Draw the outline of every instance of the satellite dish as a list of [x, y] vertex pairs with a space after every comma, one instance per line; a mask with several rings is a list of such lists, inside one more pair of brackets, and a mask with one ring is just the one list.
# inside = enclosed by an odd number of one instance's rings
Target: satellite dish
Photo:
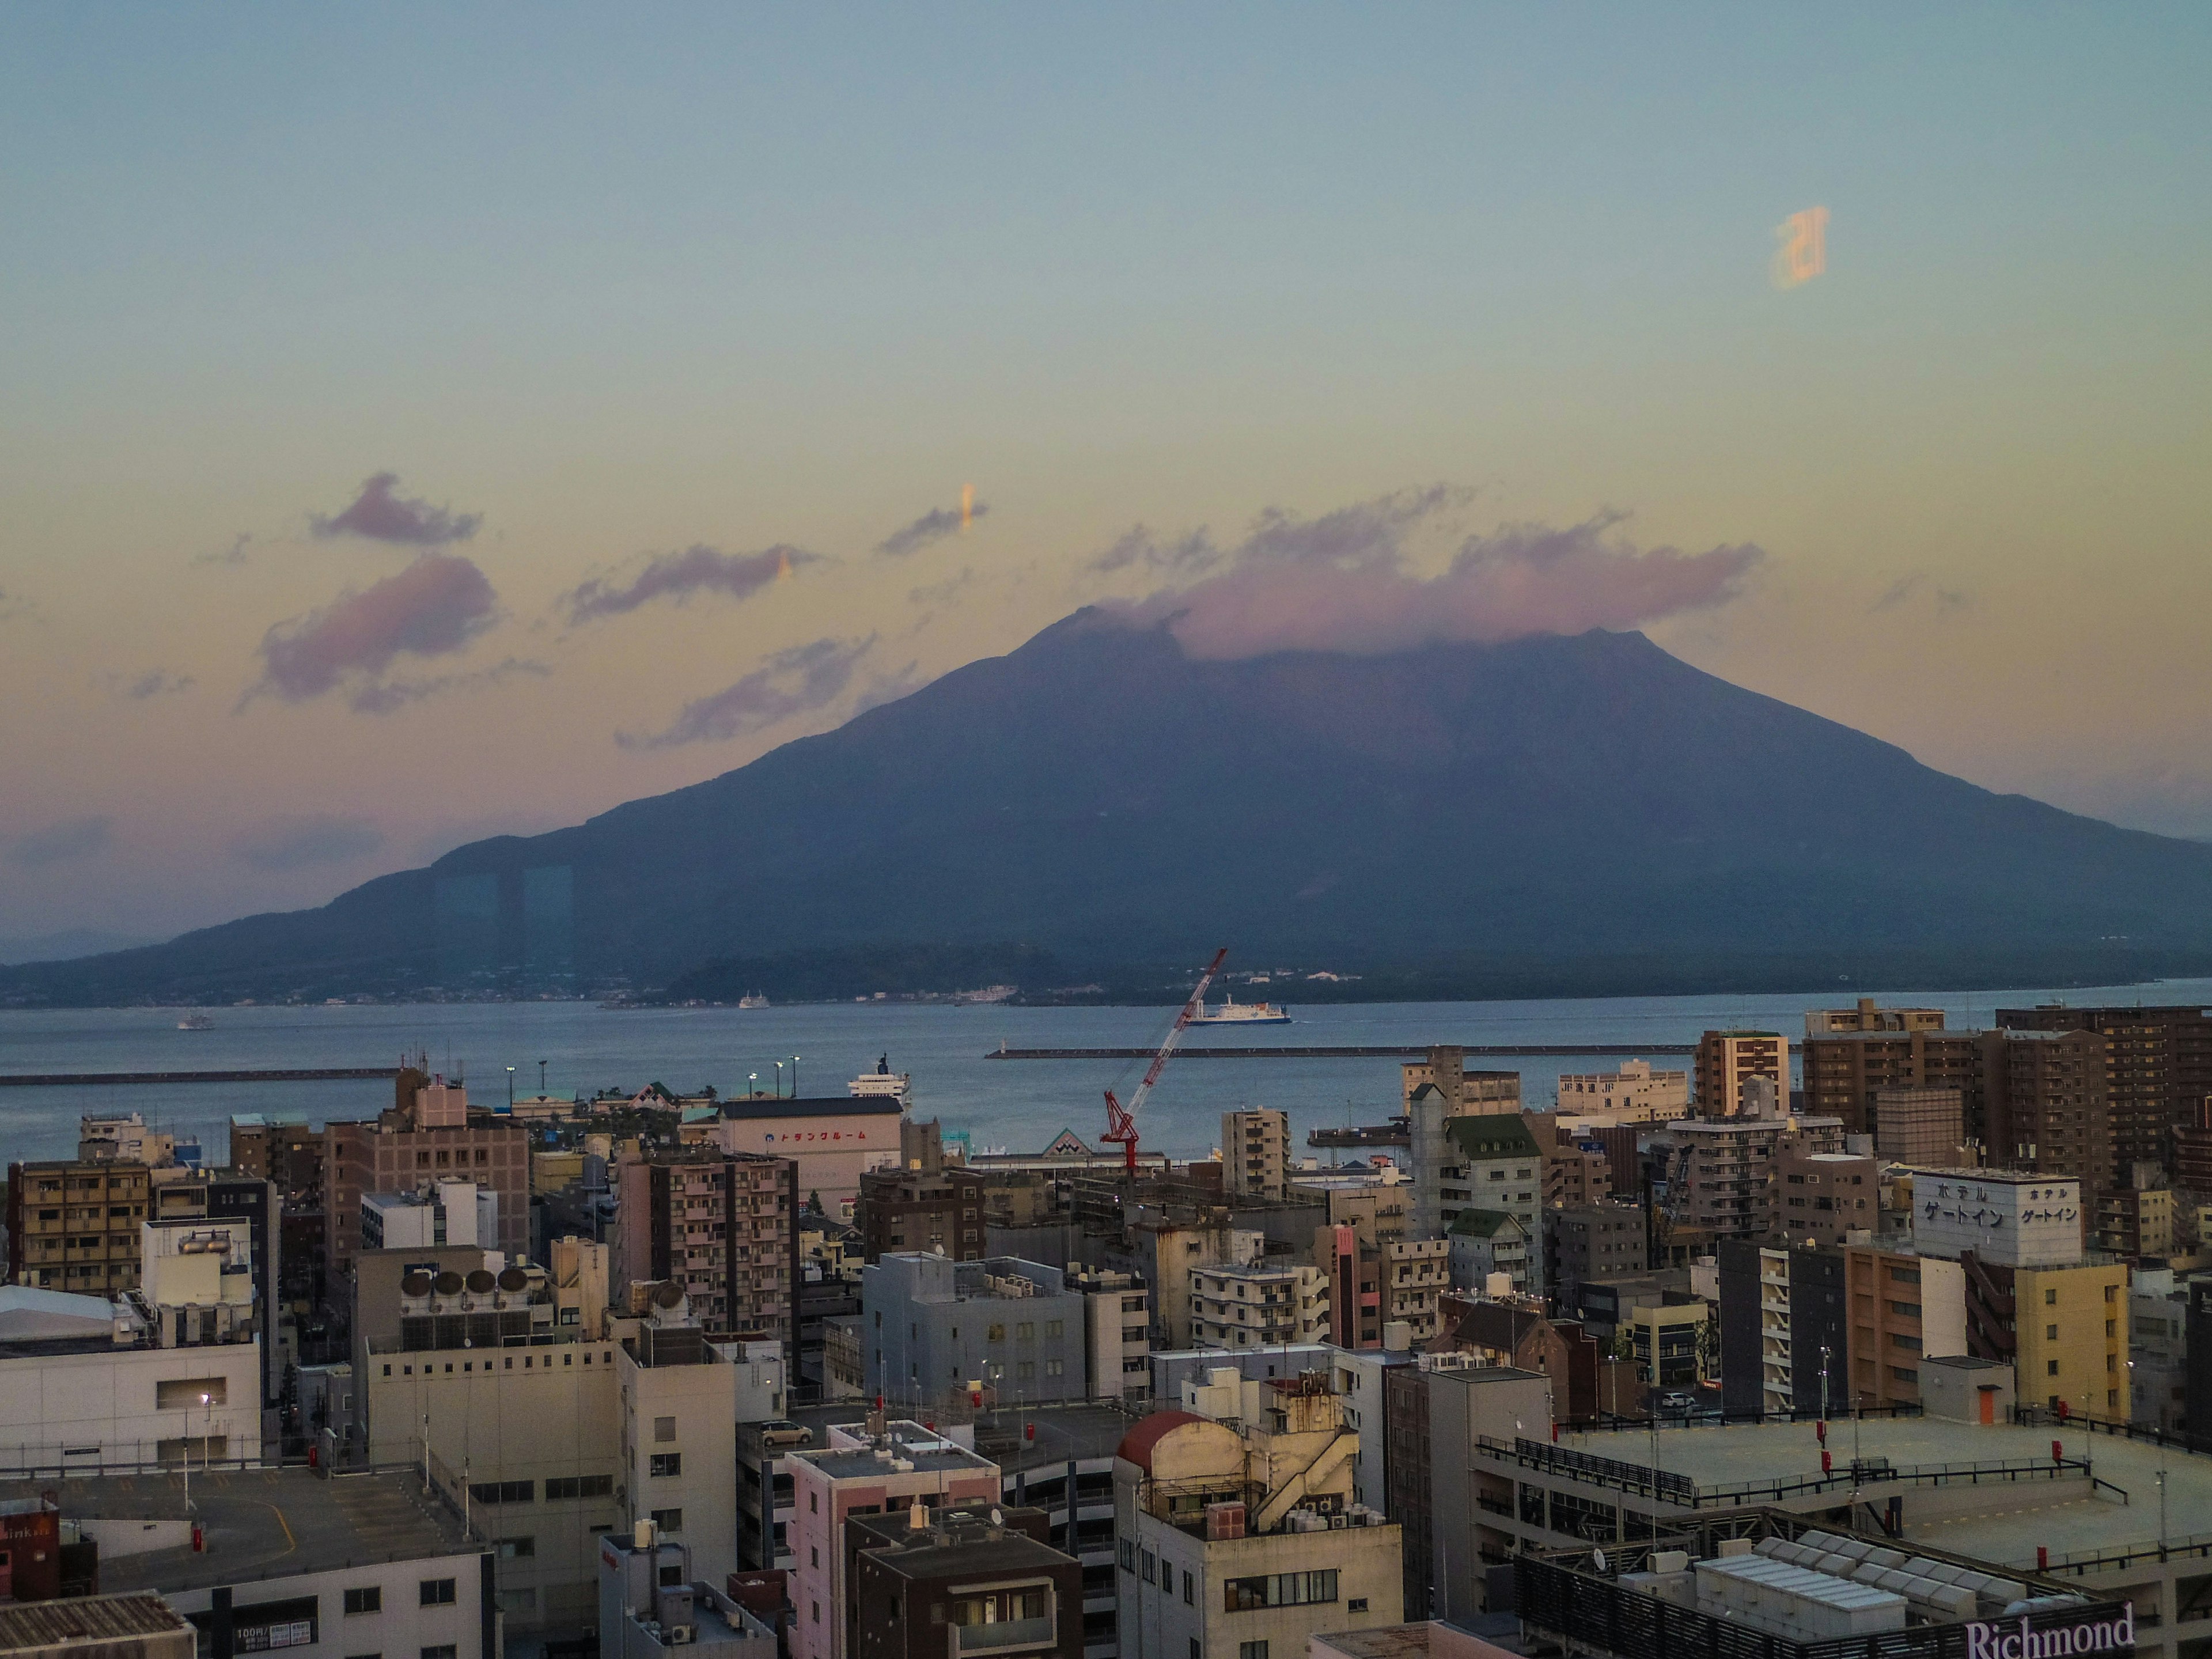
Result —
[[1593, 1562], [1597, 1571], [1602, 1575], [1607, 1571], [1607, 1563], [1606, 1554], [1601, 1547], [1593, 1551]]
[[1003, 1518], [1000, 1510], [995, 1506], [990, 1510], [990, 1517], [991, 1524], [994, 1527], [1003, 1526]]

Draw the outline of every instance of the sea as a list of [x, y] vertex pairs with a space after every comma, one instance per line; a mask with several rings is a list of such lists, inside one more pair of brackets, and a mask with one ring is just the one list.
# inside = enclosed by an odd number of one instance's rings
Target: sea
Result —
[[[814, 1097], [843, 1095], [852, 1077], [882, 1065], [911, 1076], [916, 1109], [977, 1150], [1039, 1151], [1065, 1127], [1097, 1146], [1109, 1087], [1127, 1098], [1146, 1061], [993, 1059], [997, 1048], [1131, 1048], [1157, 1044], [1176, 1015], [1172, 1007], [1061, 1008], [873, 1002], [765, 1008], [611, 1009], [579, 1001], [232, 1007], [210, 1010], [210, 1029], [181, 1031], [176, 1009], [0, 1010], [0, 1074], [381, 1066], [424, 1054], [432, 1070], [465, 1080], [472, 1101], [496, 1105], [508, 1096], [635, 1090], [657, 1080], [678, 1093], [782, 1091]], [[1287, 1005], [1292, 1024], [1193, 1029], [1183, 1048], [1282, 1046], [1690, 1045], [1707, 1029], [1753, 1027], [1801, 1036], [1807, 1008], [1850, 1003], [1862, 991], [1845, 995], [1730, 995], [1450, 1003]], [[304, 1113], [313, 1122], [369, 1117], [392, 1100], [388, 1080], [0, 1087], [0, 1161], [73, 1157], [81, 1115], [136, 1110], [152, 1126], [199, 1139], [207, 1163], [224, 1161], [233, 1114]], [[1201, 1158], [1218, 1143], [1220, 1113], [1258, 1105], [1287, 1110], [1297, 1146], [1311, 1127], [1381, 1121], [1400, 1106], [1399, 1063], [1393, 1059], [1200, 1059], [1171, 1060], [1139, 1119], [1146, 1149]], [[2212, 1002], [2212, 978], [2115, 987], [1876, 993], [1880, 1003], [1942, 1007], [1952, 1027], [1986, 1026], [1998, 1006]], [[1623, 1055], [1571, 1054], [1472, 1058], [1470, 1067], [1519, 1071], [1529, 1109], [1552, 1104], [1561, 1073], [1618, 1070]], [[1656, 1068], [1687, 1070], [1688, 1056], [1652, 1054]]]

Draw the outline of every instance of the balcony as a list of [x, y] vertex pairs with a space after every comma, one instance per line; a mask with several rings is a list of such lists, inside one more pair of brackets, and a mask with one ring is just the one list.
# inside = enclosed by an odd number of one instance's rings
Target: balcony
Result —
[[1051, 1646], [1056, 1642], [1056, 1621], [1052, 1614], [1042, 1617], [955, 1626], [956, 1650], [962, 1654], [996, 1653], [1026, 1648]]

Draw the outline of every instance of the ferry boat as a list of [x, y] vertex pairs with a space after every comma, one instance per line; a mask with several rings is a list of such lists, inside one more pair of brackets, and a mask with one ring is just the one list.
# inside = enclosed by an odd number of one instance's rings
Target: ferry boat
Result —
[[1230, 996], [1217, 1008], [1202, 1007], [1191, 1019], [1192, 1024], [1287, 1024], [1292, 1022], [1286, 1010], [1269, 1002], [1239, 1005]]
[[769, 1007], [769, 1002], [764, 994], [756, 992], [742, 996], [736, 1006], [741, 1010], [757, 1010]]
[[209, 1015], [195, 1013], [186, 1016], [177, 1023], [177, 1029], [181, 1031], [204, 1031], [214, 1029], [214, 1022]]

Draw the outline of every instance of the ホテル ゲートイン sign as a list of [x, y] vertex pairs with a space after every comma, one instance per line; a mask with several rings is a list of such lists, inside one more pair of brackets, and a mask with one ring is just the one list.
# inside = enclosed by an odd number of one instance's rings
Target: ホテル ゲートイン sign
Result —
[[2032, 1629], [2027, 1617], [2016, 1623], [1972, 1621], [1966, 1623], [1967, 1659], [2063, 1659], [2063, 1656], [2114, 1654], [2134, 1650], [2135, 1631], [2132, 1603], [2128, 1603], [2119, 1618]]

